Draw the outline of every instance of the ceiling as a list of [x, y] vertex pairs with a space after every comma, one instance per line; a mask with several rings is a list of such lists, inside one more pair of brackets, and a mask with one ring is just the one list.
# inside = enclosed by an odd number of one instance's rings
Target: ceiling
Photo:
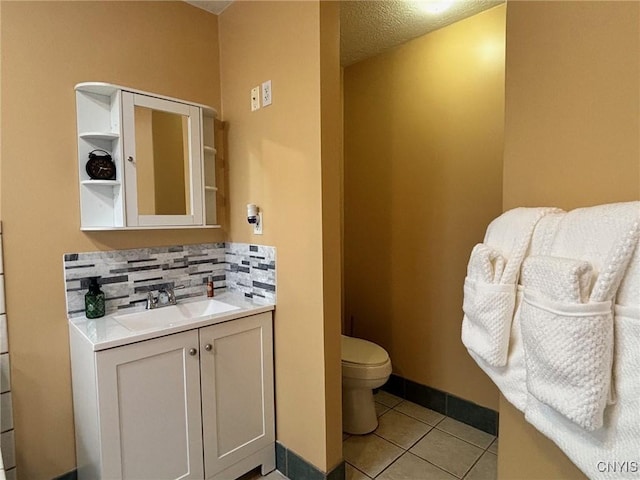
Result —
[[341, 65], [347, 66], [388, 50], [403, 43], [503, 3], [505, 0], [455, 0], [445, 12], [432, 14], [422, 11], [422, 7], [437, 7], [450, 2], [443, 0], [419, 1], [385, 0], [380, 1], [362, 0], [341, 1]]
[[[376, 55], [408, 41], [503, 3], [505, 0], [341, 0], [341, 65], [347, 66]], [[223, 1], [206, 0], [184, 0], [188, 3], [218, 15], [234, 0]], [[448, 9], [438, 14], [424, 12], [423, 7], [437, 7], [452, 3]]]
[[231, 4], [233, 0], [183, 0], [192, 5], [205, 10], [211, 13], [218, 15], [229, 5]]

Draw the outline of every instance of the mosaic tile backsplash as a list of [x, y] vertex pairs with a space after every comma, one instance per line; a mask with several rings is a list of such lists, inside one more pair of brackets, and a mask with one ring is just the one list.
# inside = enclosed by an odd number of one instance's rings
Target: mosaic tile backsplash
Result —
[[238, 243], [227, 243], [225, 259], [228, 266], [226, 270], [226, 285], [228, 290], [242, 293], [248, 297], [267, 300], [275, 302], [276, 278], [275, 274], [276, 270], [275, 247]]
[[240, 292], [248, 297], [274, 302], [276, 293], [275, 274], [275, 247], [233, 243], [204, 244], [81, 253], [69, 253], [64, 255], [64, 270], [68, 317], [84, 316], [84, 296], [88, 289], [89, 277], [100, 276], [99, 283], [105, 295], [106, 314], [145, 305], [148, 291], [169, 287], [174, 288], [177, 300], [206, 295], [206, 284], [209, 274], [213, 277], [215, 293], [227, 290]]

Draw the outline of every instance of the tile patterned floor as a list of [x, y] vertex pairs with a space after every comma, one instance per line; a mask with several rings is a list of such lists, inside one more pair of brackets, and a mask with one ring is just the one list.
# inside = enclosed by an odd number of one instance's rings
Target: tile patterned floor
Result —
[[346, 480], [431, 480], [496, 480], [498, 441], [496, 437], [438, 413], [380, 390], [375, 396], [376, 409], [379, 419], [379, 426], [373, 433], [366, 435], [343, 435], [343, 453], [346, 463]]

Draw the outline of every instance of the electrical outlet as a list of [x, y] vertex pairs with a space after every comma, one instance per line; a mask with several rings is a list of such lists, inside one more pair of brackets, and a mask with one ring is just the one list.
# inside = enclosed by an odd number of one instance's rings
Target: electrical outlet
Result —
[[254, 224], [254, 229], [253, 233], [258, 235], [262, 235], [263, 233], [263, 219], [262, 212], [258, 212], [257, 217], [258, 215], [258, 222]]
[[251, 89], [251, 110], [252, 112], [258, 110], [260, 107], [260, 88], [261, 87], [257, 86]]
[[262, 106], [265, 107], [272, 104], [272, 95], [271, 80], [269, 80], [262, 83]]

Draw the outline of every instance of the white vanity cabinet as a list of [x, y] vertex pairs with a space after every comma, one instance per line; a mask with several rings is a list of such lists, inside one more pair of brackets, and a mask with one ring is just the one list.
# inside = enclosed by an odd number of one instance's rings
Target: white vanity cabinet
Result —
[[272, 318], [270, 311], [182, 332], [98, 351], [78, 333], [71, 329], [71, 346], [78, 479], [128, 479], [132, 480], [191, 479], [234, 479], [261, 464], [264, 474], [275, 468]]
[[[217, 190], [215, 172], [214, 120], [217, 114], [213, 107], [111, 84], [98, 82], [87, 82], [76, 85], [79, 187], [80, 191], [81, 230], [96, 230], [218, 227], [216, 211]], [[116, 179], [92, 179], [85, 169], [89, 154], [96, 149], [99, 156], [110, 155], [115, 165]]]

